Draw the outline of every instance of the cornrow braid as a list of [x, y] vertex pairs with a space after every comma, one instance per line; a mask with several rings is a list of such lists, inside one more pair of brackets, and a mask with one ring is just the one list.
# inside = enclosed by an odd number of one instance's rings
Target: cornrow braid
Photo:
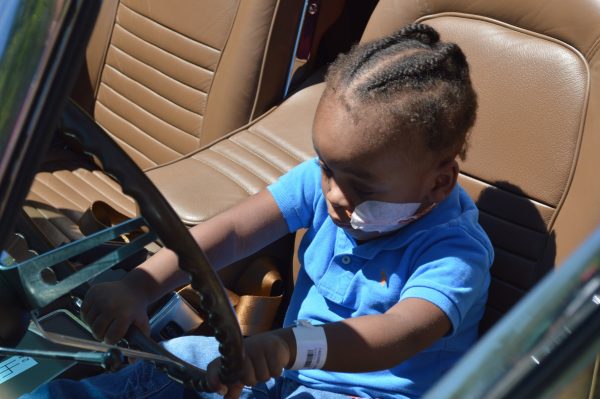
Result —
[[377, 105], [376, 109], [385, 111], [390, 124], [390, 132], [411, 130], [412, 134], [419, 136], [431, 151], [458, 154], [462, 159], [466, 155], [467, 135], [474, 122], [477, 105], [476, 95], [471, 84], [467, 60], [459, 46], [453, 43], [440, 42], [438, 32], [427, 24], [412, 24], [385, 38], [354, 47], [348, 54], [341, 56], [331, 65], [326, 78], [328, 92], [335, 93], [351, 114], [358, 115], [358, 110], [370, 105]]
[[365, 82], [357, 86], [356, 90], [359, 95], [363, 95], [375, 90], [387, 91], [386, 90], [400, 89], [403, 85], [409, 85], [414, 88], [422, 87], [424, 88], [433, 83], [430, 81], [440, 77], [447, 79], [461, 79], [460, 75], [464, 70], [452, 66], [457, 65], [463, 66], [467, 63], [459, 48], [455, 43], [444, 43], [438, 46], [437, 51], [424, 51], [416, 53], [411, 57], [400, 59], [388, 68], [377, 71], [367, 78]]

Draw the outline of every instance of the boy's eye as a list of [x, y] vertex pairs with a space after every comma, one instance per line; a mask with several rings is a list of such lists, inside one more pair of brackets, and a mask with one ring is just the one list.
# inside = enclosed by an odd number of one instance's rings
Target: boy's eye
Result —
[[319, 165], [321, 169], [325, 175], [325, 176], [330, 177], [334, 174], [332, 172], [320, 159], [319, 161]]

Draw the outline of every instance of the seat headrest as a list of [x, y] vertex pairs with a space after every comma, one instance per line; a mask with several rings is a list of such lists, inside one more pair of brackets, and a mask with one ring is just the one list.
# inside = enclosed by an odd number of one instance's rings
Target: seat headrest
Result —
[[367, 41], [390, 34], [404, 25], [418, 20], [423, 17], [448, 12], [491, 18], [520, 28], [558, 39], [576, 48], [589, 60], [600, 47], [600, 2], [596, 0], [580, 0], [576, 2], [563, 0], [505, 0], [493, 2], [489, 1], [453, 0], [380, 0], [362, 37], [362, 41]]

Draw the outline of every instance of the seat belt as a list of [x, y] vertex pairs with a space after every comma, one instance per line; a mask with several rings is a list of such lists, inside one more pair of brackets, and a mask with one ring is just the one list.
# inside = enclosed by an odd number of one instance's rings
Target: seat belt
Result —
[[[250, 263], [237, 279], [232, 290], [226, 288], [227, 294], [238, 318], [242, 335], [249, 336], [272, 329], [275, 318], [283, 299], [283, 281], [277, 267], [272, 259], [267, 257], [259, 257]], [[180, 290], [179, 294], [198, 311], [200, 307], [198, 294], [188, 285]], [[203, 324], [197, 333], [206, 334], [211, 334]], [[200, 312], [201, 317], [206, 318]]]

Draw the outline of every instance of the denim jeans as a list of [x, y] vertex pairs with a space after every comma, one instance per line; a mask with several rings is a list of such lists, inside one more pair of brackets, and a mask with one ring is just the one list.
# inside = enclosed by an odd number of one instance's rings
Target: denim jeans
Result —
[[[63, 398], [90, 398], [94, 399], [107, 398], [166, 398], [170, 399], [205, 398], [209, 399], [220, 398], [219, 394], [195, 392], [170, 379], [167, 375], [155, 368], [151, 363], [139, 361], [114, 373], [106, 373], [79, 381], [60, 379], [41, 386], [29, 394], [24, 395], [20, 399]], [[282, 398], [307, 399], [313, 398], [334, 399], [349, 398], [350, 396], [338, 393], [321, 391], [309, 388], [300, 384], [295, 381], [280, 377], [252, 387], [245, 387], [242, 393], [241, 398], [270, 399]], [[191, 336], [178, 338], [163, 343], [164, 347], [182, 359], [199, 367], [205, 369], [208, 363], [218, 355], [218, 342], [212, 337]]]

